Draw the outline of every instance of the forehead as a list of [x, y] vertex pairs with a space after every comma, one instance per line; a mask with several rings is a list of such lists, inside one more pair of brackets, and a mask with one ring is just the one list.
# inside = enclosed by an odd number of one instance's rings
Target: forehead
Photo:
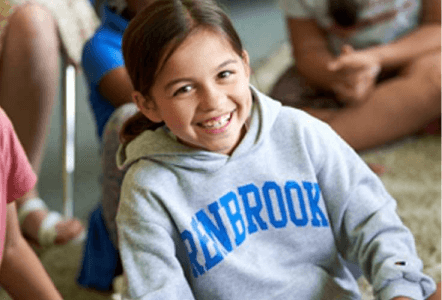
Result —
[[227, 57], [236, 56], [234, 57], [240, 58], [233, 48], [229, 40], [225, 35], [225, 34], [211, 29], [203, 28], [197, 28], [180, 44], [175, 49], [171, 49], [172, 52], [166, 51], [165, 57], [167, 60], [163, 65], [163, 69], [167, 67], [171, 67], [175, 68], [181, 65], [185, 66], [186, 64], [191, 63], [197, 64], [202, 63], [201, 67], [221, 61]]

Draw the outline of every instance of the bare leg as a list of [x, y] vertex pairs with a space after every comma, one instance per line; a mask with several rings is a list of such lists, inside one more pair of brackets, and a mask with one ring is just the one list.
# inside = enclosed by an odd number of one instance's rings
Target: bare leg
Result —
[[441, 300], [441, 283], [440, 281], [437, 285], [437, 289], [436, 292], [429, 297], [428, 300]]
[[405, 68], [399, 76], [378, 85], [368, 100], [359, 106], [350, 107], [326, 113], [322, 110], [308, 109], [309, 113], [320, 118], [329, 123], [332, 128], [357, 151], [375, 147], [402, 137], [406, 135], [414, 133], [441, 115], [441, 53], [432, 53], [418, 59]]
[[[10, 118], [34, 170], [38, 174], [40, 170], [43, 154], [45, 139], [58, 84], [59, 68], [58, 64], [59, 42], [56, 23], [48, 12], [36, 5], [25, 5], [18, 8], [10, 18], [1, 54], [0, 85], [0, 103]], [[57, 225], [58, 236], [55, 243], [65, 243], [79, 234], [84, 229], [78, 220], [68, 220]], [[23, 225], [24, 234], [36, 240], [39, 226], [47, 213], [43, 210], [30, 213]], [[18, 208], [30, 198], [38, 196], [37, 187], [17, 201]]]
[[42, 299], [46, 300], [51, 299], [63, 299], [54, 284], [33, 250], [26, 242], [21, 233], [19, 227], [19, 223], [17, 217], [16, 204], [13, 202], [7, 205], [7, 215], [4, 256], [2, 265], [0, 269], [0, 283], [3, 287], [13, 299]]

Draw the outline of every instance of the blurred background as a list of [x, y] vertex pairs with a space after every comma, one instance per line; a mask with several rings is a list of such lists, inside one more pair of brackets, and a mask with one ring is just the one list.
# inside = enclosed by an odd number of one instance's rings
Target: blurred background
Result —
[[[287, 39], [285, 23], [283, 15], [278, 6], [277, 0], [218, 0], [219, 4], [228, 12], [250, 56], [252, 68], [256, 68], [264, 63], [268, 56], [278, 50]], [[99, 178], [100, 168], [99, 148], [92, 115], [88, 100], [88, 91], [84, 79], [83, 74], [79, 73], [77, 77], [76, 94], [76, 141], [74, 186], [74, 216], [86, 221], [90, 213], [99, 200], [100, 194]], [[62, 162], [62, 147], [61, 130], [62, 126], [61, 109], [61, 95], [60, 92], [53, 110], [49, 133], [46, 142], [45, 154], [39, 181], [39, 187], [40, 195], [51, 209], [62, 212], [63, 207]]]

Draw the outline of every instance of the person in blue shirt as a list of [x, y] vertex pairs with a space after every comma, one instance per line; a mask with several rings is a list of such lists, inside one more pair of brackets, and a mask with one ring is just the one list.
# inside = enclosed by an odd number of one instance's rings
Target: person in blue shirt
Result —
[[82, 268], [78, 279], [79, 285], [103, 291], [111, 290], [113, 277], [120, 273], [119, 255], [117, 248], [117, 238], [115, 218], [119, 200], [120, 188], [124, 173], [117, 169], [115, 156], [119, 145], [119, 132], [123, 123], [138, 111], [131, 99], [133, 87], [125, 67], [121, 49], [123, 34], [130, 21], [140, 9], [150, 1], [148, 0], [98, 0], [93, 2], [97, 11], [101, 15], [102, 23], [88, 42], [84, 46], [82, 58], [82, 65], [89, 90], [89, 102], [95, 119], [97, 134], [100, 145], [101, 164], [102, 168], [100, 182], [102, 191], [100, 203], [92, 213], [89, 222], [89, 236], [86, 243]]
[[102, 23], [94, 35], [85, 45], [82, 57], [82, 64], [87, 82], [90, 92], [89, 100], [96, 121], [98, 138], [101, 142], [105, 125], [116, 108], [124, 104], [131, 102], [130, 95], [132, 88], [127, 76], [121, 51], [121, 43], [122, 35], [129, 22], [129, 16], [126, 9], [125, 18], [122, 14], [118, 14], [115, 9], [106, 5], [101, 9], [102, 17]]

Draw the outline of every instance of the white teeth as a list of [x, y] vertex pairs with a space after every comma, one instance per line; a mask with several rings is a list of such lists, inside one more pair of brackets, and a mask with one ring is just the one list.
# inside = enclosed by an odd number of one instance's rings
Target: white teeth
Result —
[[231, 114], [230, 113], [223, 116], [217, 120], [210, 120], [201, 124], [202, 127], [206, 128], [215, 129], [220, 128], [226, 125], [230, 119], [231, 118]]

